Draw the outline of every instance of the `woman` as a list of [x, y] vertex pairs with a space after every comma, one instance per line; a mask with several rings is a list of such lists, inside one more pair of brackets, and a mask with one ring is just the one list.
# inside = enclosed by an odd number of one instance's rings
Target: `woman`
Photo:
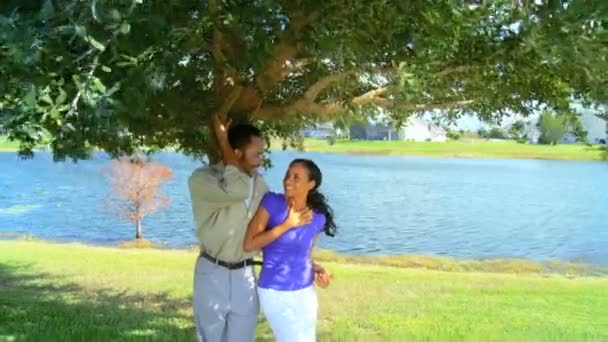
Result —
[[257, 211], [250, 223], [244, 241], [244, 250], [249, 251], [263, 249], [263, 264], [258, 283], [258, 291], [261, 307], [269, 323], [277, 341], [282, 342], [315, 341], [318, 303], [313, 283], [325, 288], [329, 283], [329, 275], [325, 272], [315, 272], [316, 267], [311, 260], [311, 252], [318, 234], [322, 232], [333, 237], [337, 228], [333, 219], [333, 213], [325, 198], [318, 190], [322, 181], [321, 171], [313, 161], [304, 159], [296, 159], [290, 165], [284, 179], [284, 194], [268, 193], [263, 198]]

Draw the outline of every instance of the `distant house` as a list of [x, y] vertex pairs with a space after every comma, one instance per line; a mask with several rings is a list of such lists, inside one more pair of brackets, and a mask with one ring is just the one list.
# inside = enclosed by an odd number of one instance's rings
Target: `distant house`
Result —
[[396, 140], [398, 134], [394, 129], [387, 125], [381, 124], [368, 123], [366, 124], [356, 124], [351, 127], [350, 133], [351, 139], [360, 140]]
[[302, 132], [303, 136], [308, 138], [325, 139], [332, 137], [336, 134], [335, 130], [332, 123], [326, 122], [328, 123], [321, 123], [317, 124], [313, 127], [304, 129]]
[[400, 137], [400, 140], [409, 141], [418, 141], [447, 142], [447, 132], [442, 128], [434, 124], [417, 117], [410, 117], [406, 125], [402, 127], [399, 133]]

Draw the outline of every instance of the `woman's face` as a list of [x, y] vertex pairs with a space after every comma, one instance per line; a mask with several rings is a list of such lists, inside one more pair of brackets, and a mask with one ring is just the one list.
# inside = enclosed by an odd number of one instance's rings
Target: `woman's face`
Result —
[[309, 173], [307, 169], [302, 164], [296, 163], [291, 165], [287, 171], [283, 181], [284, 186], [284, 190], [285, 196], [290, 197], [297, 197], [301, 196], [306, 197], [311, 190], [315, 187], [315, 182], [309, 178]]

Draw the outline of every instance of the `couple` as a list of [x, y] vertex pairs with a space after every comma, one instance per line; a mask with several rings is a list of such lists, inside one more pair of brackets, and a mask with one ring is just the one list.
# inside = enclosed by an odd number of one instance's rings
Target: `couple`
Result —
[[[195, 170], [189, 180], [189, 186], [196, 229], [201, 251], [196, 263], [194, 278], [193, 305], [197, 337], [200, 342], [247, 342], [255, 339], [258, 312], [261, 307], [277, 341], [295, 342], [300, 341], [315, 341], [317, 310], [317, 300], [314, 284], [323, 288], [329, 285], [331, 275], [311, 261], [311, 251], [318, 235], [323, 232], [332, 237], [336, 230], [331, 209], [318, 189], [322, 180], [321, 172], [315, 163], [309, 160], [296, 159], [290, 165], [284, 177], [284, 194], [272, 193], [256, 170], [261, 166], [265, 143], [260, 131], [256, 127], [246, 124], [231, 126], [215, 115], [214, 126], [223, 157], [223, 162]], [[252, 257], [263, 250], [263, 262], [257, 286]]]

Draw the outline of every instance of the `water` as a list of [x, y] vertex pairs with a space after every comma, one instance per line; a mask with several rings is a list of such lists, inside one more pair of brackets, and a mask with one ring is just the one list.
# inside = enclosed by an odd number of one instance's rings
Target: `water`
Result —
[[[428, 254], [467, 258], [521, 257], [537, 260], [574, 260], [608, 265], [608, 163], [516, 160], [433, 159], [429, 158], [361, 156], [288, 152], [273, 152], [272, 157], [274, 168], [264, 173], [272, 190], [281, 191], [281, 178], [289, 161], [296, 157], [308, 157], [317, 161], [324, 173], [325, 180], [322, 189], [328, 196], [335, 210], [340, 234], [334, 238], [324, 237], [319, 240], [320, 247], [350, 253], [393, 254]], [[134, 229], [131, 224], [113, 217], [103, 210], [104, 199], [109, 190], [99, 169], [108, 164], [109, 158], [100, 152], [93, 161], [53, 163], [49, 154], [39, 152], [33, 160], [21, 160], [13, 153], [0, 153], [0, 233], [31, 234], [40, 238], [63, 241], [81, 241], [99, 244], [113, 244], [134, 238]], [[144, 237], [173, 247], [194, 246], [193, 223], [186, 180], [199, 163], [179, 154], [164, 153], [155, 157], [172, 168], [175, 177], [163, 188], [171, 201], [171, 208], [144, 219]]]

